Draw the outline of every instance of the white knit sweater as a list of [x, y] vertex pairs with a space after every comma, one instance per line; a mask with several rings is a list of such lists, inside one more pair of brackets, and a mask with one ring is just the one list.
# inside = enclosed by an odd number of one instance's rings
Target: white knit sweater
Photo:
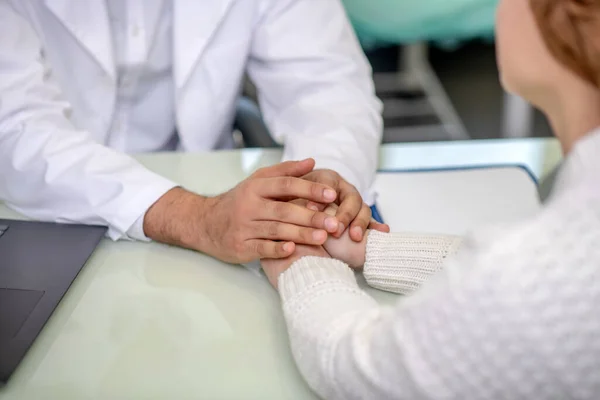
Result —
[[365, 279], [370, 286], [383, 290], [403, 294], [409, 294], [420, 287], [428, 279], [442, 268], [447, 258], [454, 255], [460, 247], [462, 240], [459, 236], [441, 235], [404, 234], [397, 233], [390, 235], [372, 231], [367, 238], [367, 250], [365, 263], [363, 271]]
[[[395, 307], [381, 307], [357, 286], [354, 274], [342, 261], [305, 256], [278, 278], [293, 354], [300, 370], [313, 389], [324, 399], [600, 399], [600, 131], [579, 141], [566, 163], [552, 198], [536, 217], [513, 226], [496, 227], [469, 236], [463, 243], [459, 252], [421, 288], [410, 296], [401, 298]], [[394, 270], [394, 249], [405, 244], [403, 237], [392, 234], [371, 233], [368, 240], [365, 272], [371, 284], [405, 291], [414, 287], [408, 266]], [[379, 269], [372, 268], [369, 263], [376, 263]]]

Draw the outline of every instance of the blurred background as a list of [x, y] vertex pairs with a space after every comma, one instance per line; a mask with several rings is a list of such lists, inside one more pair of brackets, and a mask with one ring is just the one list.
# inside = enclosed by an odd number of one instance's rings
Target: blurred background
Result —
[[[384, 103], [384, 143], [427, 141], [486, 139], [551, 136], [551, 131], [544, 117], [520, 99], [504, 92], [500, 84], [496, 65], [494, 39], [494, 22], [497, 0], [342, 0], [363, 48], [373, 68], [377, 95]], [[262, 124], [252, 85], [248, 82], [236, 123], [239, 146], [258, 147], [276, 146]], [[255, 134], [262, 130], [265, 134]]]
[[377, 91], [385, 106], [384, 117], [385, 129], [383, 142], [395, 142], [463, 139], [452, 135], [442, 125], [444, 105], [440, 113], [430, 105], [433, 97], [438, 96], [437, 101], [449, 103], [463, 127], [466, 134], [464, 139], [487, 139], [507, 137], [550, 137], [551, 132], [546, 120], [541, 114], [519, 99], [505, 94], [499, 82], [493, 42], [479, 39], [470, 39], [451, 48], [447, 48], [430, 45], [426, 56], [433, 77], [425, 75], [423, 79], [437, 80], [443, 96], [440, 96], [435, 87], [427, 91], [423, 89], [411, 91], [399, 84], [395, 85], [389, 83], [390, 74], [396, 74], [400, 70], [395, 62], [407, 49], [397, 46], [386, 46], [366, 52], [374, 70]]

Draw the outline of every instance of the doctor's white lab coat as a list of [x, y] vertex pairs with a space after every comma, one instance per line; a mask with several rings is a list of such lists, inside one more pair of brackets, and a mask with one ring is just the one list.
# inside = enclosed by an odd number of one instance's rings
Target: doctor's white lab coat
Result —
[[[199, 151], [225, 147], [231, 143], [231, 124], [244, 72], [248, 72], [259, 90], [261, 106], [268, 126], [277, 139], [285, 144], [285, 159], [317, 158], [317, 167], [334, 169], [368, 196], [375, 172], [381, 132], [380, 102], [375, 97], [368, 64], [362, 54], [339, 0], [173, 0], [173, 77], [175, 86], [176, 124], [181, 150]], [[134, 223], [173, 183], [147, 170], [127, 155], [106, 147], [115, 105], [117, 77], [105, 0], [0, 0], [0, 199], [19, 211], [35, 219], [109, 225], [109, 234], [114, 240], [125, 236]]]

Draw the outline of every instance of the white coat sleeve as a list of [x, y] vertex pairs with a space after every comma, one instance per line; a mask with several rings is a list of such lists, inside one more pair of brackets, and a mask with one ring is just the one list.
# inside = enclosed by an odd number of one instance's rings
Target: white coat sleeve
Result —
[[86, 132], [76, 129], [69, 120], [69, 105], [65, 102], [48, 66], [44, 63], [40, 41], [31, 26], [4, 0], [0, 0], [0, 200], [26, 216], [40, 220], [105, 225], [109, 227], [108, 235], [113, 239], [127, 238], [127, 232], [154, 202], [175, 184], [147, 170], [130, 157], [111, 150], [93, 141]]
[[315, 157], [318, 168], [332, 168], [359, 189], [368, 203], [373, 201], [371, 190], [378, 162], [378, 151], [382, 132], [381, 103], [375, 96], [370, 67], [362, 51], [339, 0], [266, 0], [255, 30], [248, 71], [258, 90], [260, 103], [268, 127], [277, 140], [285, 144], [284, 159], [296, 159]]

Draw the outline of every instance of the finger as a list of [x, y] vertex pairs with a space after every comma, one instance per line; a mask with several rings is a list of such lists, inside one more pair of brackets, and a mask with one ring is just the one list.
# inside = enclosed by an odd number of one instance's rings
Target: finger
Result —
[[373, 219], [372, 219], [369, 225], [368, 229], [372, 229], [381, 232], [388, 233], [390, 232], [390, 228], [389, 225], [381, 223], [378, 222]]
[[328, 232], [332, 233], [337, 231], [338, 227], [338, 222], [334, 214], [328, 214], [324, 212], [311, 210], [305, 207], [289, 202], [269, 201], [265, 201], [263, 205], [258, 212], [258, 218], [255, 220], [268, 221], [276, 221], [306, 227], [310, 227], [318, 229], [324, 229]]
[[277, 240], [289, 242], [293, 242], [297, 244], [320, 245], [326, 241], [327, 237], [327, 233], [326, 230], [303, 227], [291, 224], [273, 221], [262, 221], [256, 223], [256, 228], [253, 234], [255, 238]]
[[335, 216], [337, 214], [338, 206], [334, 203], [328, 205], [327, 206], [324, 211], [327, 214], [331, 216]]
[[364, 233], [372, 220], [371, 215], [371, 209], [367, 204], [363, 203], [360, 211], [356, 218], [351, 222], [350, 229], [350, 235], [351, 239], [359, 243], [363, 238]]
[[[328, 204], [320, 203], [316, 203], [312, 201], [307, 200], [298, 198], [299, 199], [295, 199], [289, 200], [289, 203], [295, 204], [309, 209], [313, 211], [324, 211]], [[281, 200], [279, 201], [283, 201], [285, 200]]]
[[256, 239], [252, 239], [245, 242], [249, 252], [255, 255], [254, 259], [260, 258], [277, 259], [288, 257], [295, 251], [295, 243], [291, 242], [279, 242], [267, 240]]
[[296, 199], [293, 199], [289, 201], [290, 203], [298, 205], [303, 207], [308, 208], [307, 206], [309, 202], [309, 201], [305, 199], [301, 199], [300, 198]]
[[315, 160], [311, 158], [299, 161], [287, 161], [268, 167], [257, 170], [252, 176], [256, 178], [266, 178], [284, 176], [289, 176], [300, 177], [307, 174], [312, 171], [315, 165]]
[[275, 177], [266, 179], [257, 180], [253, 183], [257, 185], [256, 192], [263, 197], [276, 199], [295, 198], [301, 198], [320, 203], [330, 203], [336, 200], [337, 194], [332, 188], [326, 185], [309, 181], [295, 177]]
[[[310, 201], [306, 201], [306, 208], [307, 208], [314, 211], [325, 211], [328, 207], [328, 205], [326, 204], [321, 203], [317, 203]], [[335, 216], [335, 212], [334, 214], [328, 214]]]
[[339, 187], [341, 181], [343, 181], [341, 177], [336, 173], [332, 171], [313, 171], [313, 172], [308, 174], [308, 175], [303, 177], [303, 179], [324, 184], [331, 187], [337, 191]]
[[339, 201], [339, 207], [336, 216], [340, 224], [338, 231], [334, 236], [339, 237], [354, 219], [357, 217], [361, 210], [363, 205], [363, 200], [356, 188], [348, 183], [344, 183], [341, 187]]

